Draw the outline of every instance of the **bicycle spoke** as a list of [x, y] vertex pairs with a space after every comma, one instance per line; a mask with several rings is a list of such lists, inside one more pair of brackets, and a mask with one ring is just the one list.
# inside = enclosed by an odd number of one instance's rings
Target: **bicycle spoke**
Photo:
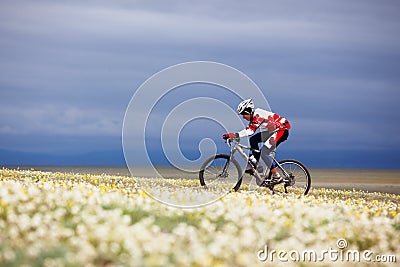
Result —
[[200, 176], [199, 176], [201, 184], [207, 186], [208, 190], [212, 186], [216, 188], [222, 186], [221, 188], [225, 188], [230, 190], [234, 187], [239, 183], [240, 167], [237, 162], [231, 162], [226, 166], [229, 161], [229, 155], [215, 155], [217, 156], [211, 157], [204, 162], [200, 172]]
[[307, 170], [301, 163], [294, 160], [285, 160], [280, 163], [282, 168], [284, 169], [287, 174], [293, 176], [291, 177], [286, 177], [287, 180], [288, 178], [288, 184], [287, 182], [286, 186], [289, 191], [298, 192], [298, 191], [304, 194], [307, 194], [310, 187], [311, 180], [309, 174]]

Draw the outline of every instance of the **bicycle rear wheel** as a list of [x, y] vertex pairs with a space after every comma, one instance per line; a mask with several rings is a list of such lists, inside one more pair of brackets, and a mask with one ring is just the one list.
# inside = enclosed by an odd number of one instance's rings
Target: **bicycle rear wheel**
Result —
[[199, 177], [200, 183], [204, 188], [209, 189], [225, 189], [237, 191], [241, 185], [242, 179], [242, 171], [240, 166], [238, 162], [233, 159], [231, 160], [229, 155], [223, 154], [217, 154], [206, 159], [202, 165], [199, 172]]
[[286, 192], [291, 192], [307, 195], [310, 189], [311, 183], [311, 177], [309, 172], [307, 168], [303, 164], [298, 161], [294, 160], [283, 160], [279, 162], [281, 166], [289, 176], [288, 178], [279, 167], [278, 170], [284, 179], [284, 186]]

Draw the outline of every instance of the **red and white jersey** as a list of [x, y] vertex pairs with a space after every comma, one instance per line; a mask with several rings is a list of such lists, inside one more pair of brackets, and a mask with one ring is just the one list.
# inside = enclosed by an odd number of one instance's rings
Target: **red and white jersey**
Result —
[[281, 130], [290, 129], [290, 125], [287, 119], [276, 114], [272, 112], [257, 108], [254, 111], [253, 115], [249, 124], [246, 128], [238, 133], [240, 138], [251, 135], [260, 127], [260, 131], [267, 131], [272, 132], [277, 129]]

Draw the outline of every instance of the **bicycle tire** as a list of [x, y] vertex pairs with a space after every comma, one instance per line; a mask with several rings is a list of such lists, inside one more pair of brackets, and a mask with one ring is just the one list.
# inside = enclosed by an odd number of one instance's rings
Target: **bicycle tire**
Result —
[[[310, 189], [311, 185], [311, 177], [310, 173], [306, 167], [300, 162], [296, 160], [290, 159], [286, 159], [288, 160], [283, 160], [279, 162], [279, 163], [284, 170], [289, 174], [294, 175], [295, 181], [294, 185], [289, 185], [285, 184], [285, 188], [291, 188], [293, 191], [300, 190], [302, 194], [307, 195]], [[282, 176], [285, 177], [284, 174], [281, 173]], [[281, 172], [282, 172], [279, 168], [277, 169]]]
[[[230, 159], [230, 155], [224, 154], [217, 154], [210, 157], [205, 160], [200, 169], [199, 174], [199, 178], [201, 186], [207, 188], [214, 183], [214, 181], [218, 182], [223, 181], [229, 181], [228, 177], [218, 177], [218, 173], [221, 172], [221, 169], [227, 162], [229, 167], [232, 166], [237, 170], [232, 172], [228, 167], [228, 175], [230, 176], [231, 184], [235, 184], [230, 190], [237, 191], [242, 183], [242, 176], [243, 174], [239, 163], [234, 159]], [[206, 177], [209, 173], [212, 179], [215, 175], [215, 180], [211, 180]], [[213, 165], [214, 161], [217, 164]], [[237, 179], [235, 176], [237, 172]]]

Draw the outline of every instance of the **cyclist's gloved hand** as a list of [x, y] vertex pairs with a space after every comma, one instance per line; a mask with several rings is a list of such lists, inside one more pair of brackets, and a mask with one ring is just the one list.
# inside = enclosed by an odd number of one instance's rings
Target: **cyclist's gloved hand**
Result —
[[237, 138], [237, 135], [234, 133], [227, 133], [223, 135], [222, 136], [222, 137], [224, 140]]

